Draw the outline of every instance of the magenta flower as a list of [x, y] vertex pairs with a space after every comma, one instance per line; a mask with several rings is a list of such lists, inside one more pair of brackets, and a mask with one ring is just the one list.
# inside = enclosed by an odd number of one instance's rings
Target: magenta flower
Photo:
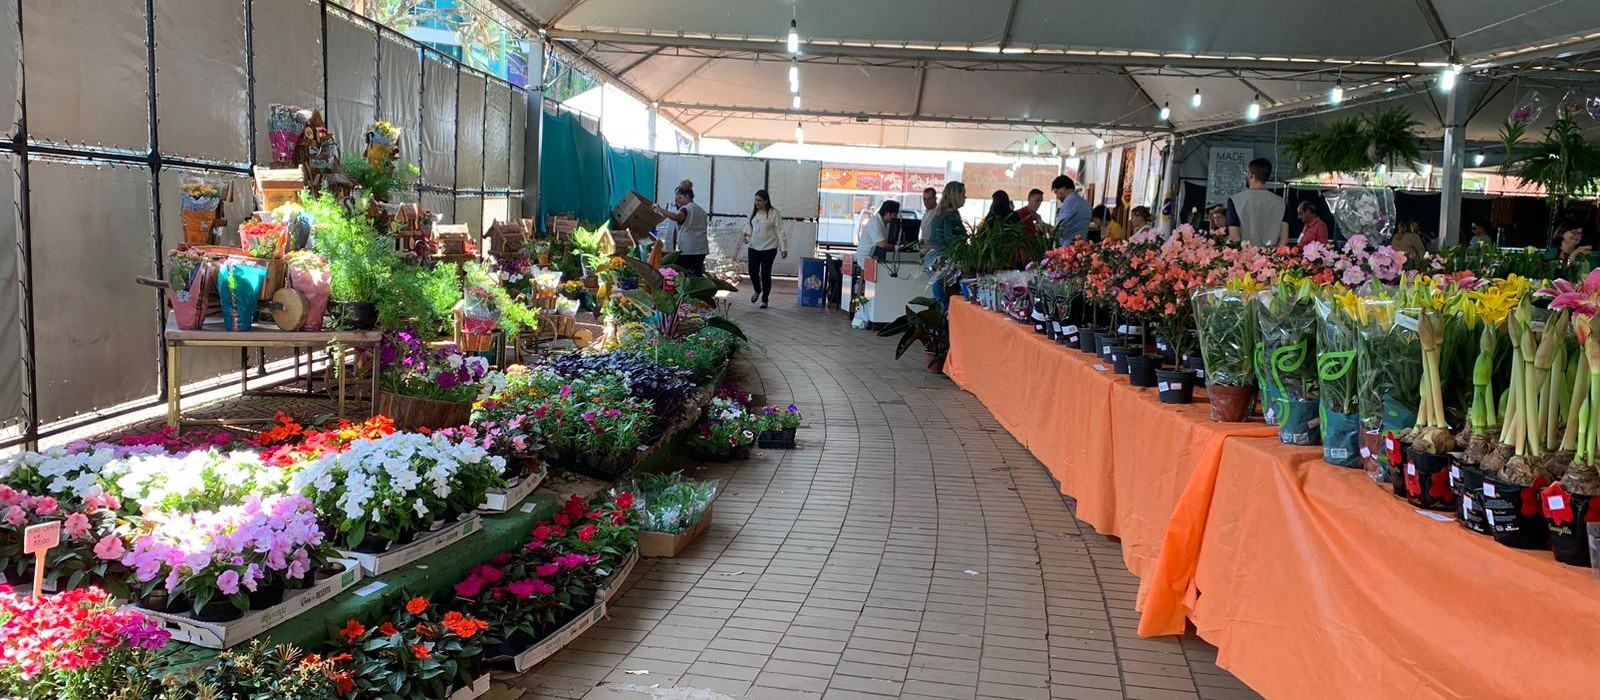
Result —
[[535, 570], [536, 577], [542, 578], [547, 578], [559, 572], [561, 568], [560, 564], [554, 563], [545, 563], [537, 566]]
[[470, 576], [454, 586], [454, 591], [458, 596], [466, 598], [473, 598], [480, 594], [484, 584], [483, 580], [474, 576]]
[[238, 593], [240, 589], [240, 576], [236, 571], [228, 570], [219, 575], [217, 579], [217, 584], [218, 590], [226, 595], [233, 595]]
[[505, 589], [513, 596], [518, 599], [526, 599], [530, 597], [535, 593], [536, 587], [536, 582], [532, 579], [524, 579], [508, 584]]

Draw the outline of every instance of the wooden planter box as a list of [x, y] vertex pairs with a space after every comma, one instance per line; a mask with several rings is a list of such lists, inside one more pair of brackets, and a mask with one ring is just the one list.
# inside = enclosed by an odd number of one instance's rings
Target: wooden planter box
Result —
[[641, 556], [670, 558], [678, 555], [708, 528], [713, 518], [713, 504], [709, 504], [696, 523], [687, 529], [679, 533], [646, 532], [642, 531], [638, 533], [638, 551]]
[[403, 396], [390, 392], [384, 392], [379, 397], [377, 413], [388, 416], [393, 419], [396, 430], [416, 431], [420, 428], [441, 429], [458, 427], [469, 423], [472, 407], [471, 403], [454, 403]]

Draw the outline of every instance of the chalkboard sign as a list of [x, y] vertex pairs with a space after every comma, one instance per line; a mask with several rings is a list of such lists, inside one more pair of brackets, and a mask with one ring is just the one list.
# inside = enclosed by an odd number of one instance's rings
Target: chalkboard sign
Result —
[[1246, 189], [1246, 169], [1248, 162], [1254, 158], [1253, 149], [1239, 148], [1211, 147], [1209, 155], [1209, 167], [1207, 181], [1207, 205], [1222, 204], [1233, 194]]

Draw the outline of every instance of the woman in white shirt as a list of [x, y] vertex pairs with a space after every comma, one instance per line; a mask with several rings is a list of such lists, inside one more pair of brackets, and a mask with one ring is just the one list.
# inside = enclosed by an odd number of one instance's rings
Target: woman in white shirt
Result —
[[771, 204], [768, 192], [763, 189], [755, 192], [755, 204], [744, 234], [744, 240], [748, 245], [749, 273], [754, 289], [751, 301], [760, 303], [760, 308], [767, 308], [772, 284], [772, 267], [777, 257], [787, 258], [787, 241], [782, 229], [781, 215]]
[[705, 276], [705, 259], [709, 253], [708, 230], [708, 213], [696, 203], [692, 181], [686, 179], [680, 182], [675, 191], [675, 209], [669, 211], [657, 206], [657, 213], [674, 222], [679, 254], [678, 264], [693, 276]]

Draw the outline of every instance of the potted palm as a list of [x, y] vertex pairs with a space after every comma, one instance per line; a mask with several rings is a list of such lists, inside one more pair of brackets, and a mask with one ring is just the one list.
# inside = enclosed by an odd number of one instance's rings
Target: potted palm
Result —
[[[882, 337], [900, 336], [896, 349], [895, 358], [900, 359], [913, 344], [920, 342], [925, 349], [925, 366], [930, 373], [942, 373], [944, 364], [949, 348], [949, 337], [948, 318], [945, 308], [937, 301], [927, 297], [919, 297], [911, 300], [905, 308], [905, 314], [891, 322], [879, 331], [878, 335]], [[922, 310], [913, 310], [912, 306], [921, 306]]]

